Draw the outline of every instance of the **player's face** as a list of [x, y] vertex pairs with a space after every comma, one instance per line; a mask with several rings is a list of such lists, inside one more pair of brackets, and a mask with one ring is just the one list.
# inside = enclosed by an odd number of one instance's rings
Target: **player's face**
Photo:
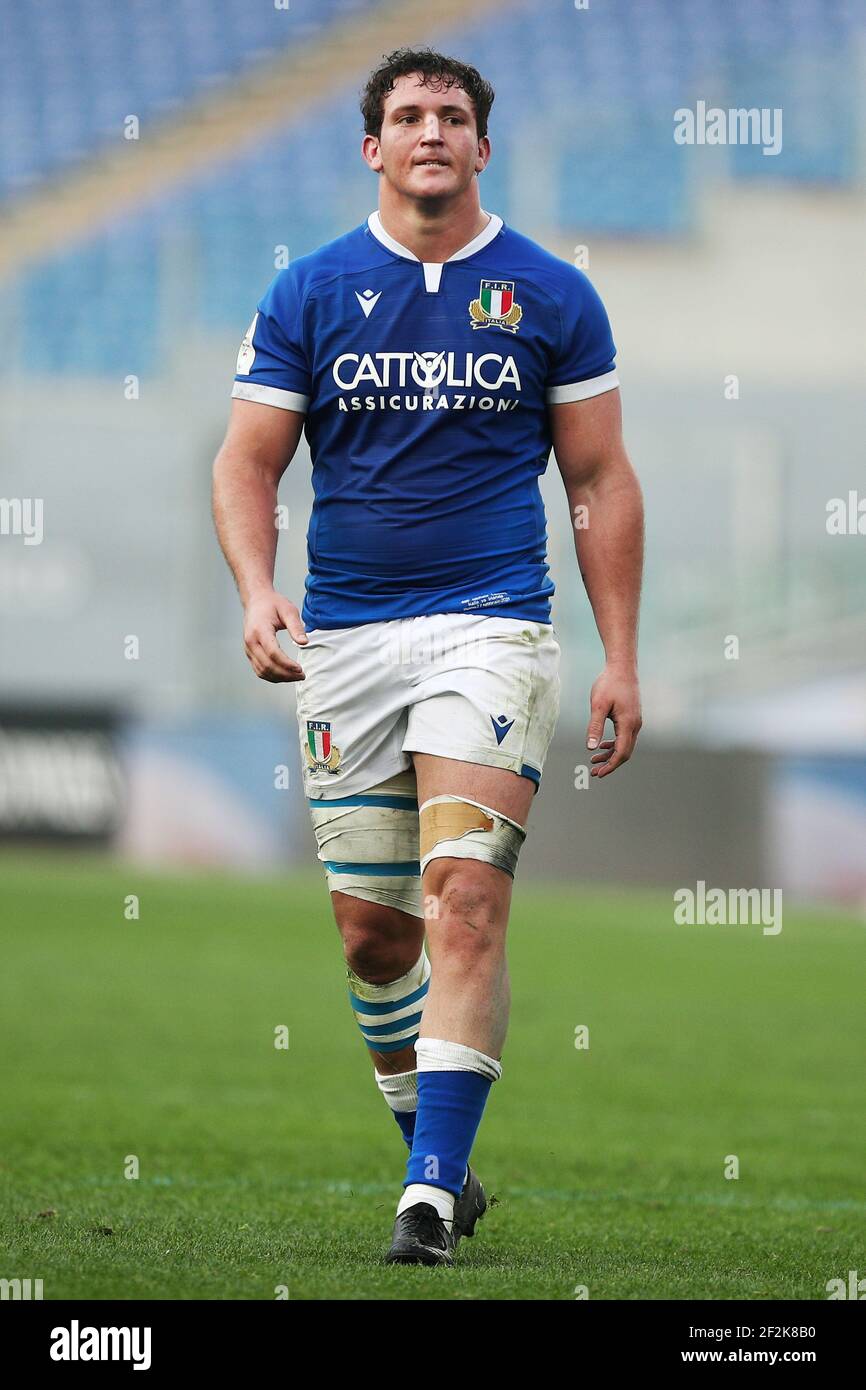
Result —
[[417, 74], [399, 78], [384, 103], [383, 121], [378, 153], [384, 175], [400, 193], [424, 199], [451, 198], [465, 192], [475, 173], [485, 167], [489, 151], [487, 139], [479, 142], [473, 105], [461, 87], [436, 90], [420, 84]]

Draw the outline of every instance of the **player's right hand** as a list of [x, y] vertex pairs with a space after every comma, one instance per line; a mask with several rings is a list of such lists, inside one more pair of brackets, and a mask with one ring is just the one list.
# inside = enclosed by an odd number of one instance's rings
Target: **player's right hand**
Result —
[[285, 629], [296, 643], [303, 645], [307, 639], [298, 608], [285, 597], [274, 590], [258, 592], [250, 598], [245, 608], [244, 619], [244, 645], [246, 654], [258, 678], [276, 683], [305, 680], [305, 675], [300, 665], [289, 657], [277, 641], [276, 633]]

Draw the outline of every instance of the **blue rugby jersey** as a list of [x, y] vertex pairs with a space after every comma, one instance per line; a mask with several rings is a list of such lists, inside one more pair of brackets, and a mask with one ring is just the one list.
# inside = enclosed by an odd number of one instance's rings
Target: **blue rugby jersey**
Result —
[[546, 519], [538, 482], [552, 449], [546, 406], [587, 398], [618, 386], [610, 325], [600, 298], [583, 272], [508, 227], [495, 214], [477, 237], [443, 263], [425, 263], [387, 234], [376, 211], [363, 224], [278, 273], [262, 298], [239, 352], [233, 397], [305, 413], [305, 432], [311, 452], [314, 501], [308, 533], [308, 572], [302, 618], [308, 630], [446, 612], [478, 613], [549, 622], [552, 584], [546, 561]]

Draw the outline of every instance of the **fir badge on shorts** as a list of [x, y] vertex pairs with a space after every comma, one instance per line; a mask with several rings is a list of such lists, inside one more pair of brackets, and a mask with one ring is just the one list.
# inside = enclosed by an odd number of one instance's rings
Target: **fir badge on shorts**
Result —
[[332, 742], [330, 721], [314, 720], [306, 720], [306, 743], [304, 748], [306, 771], [310, 773], [321, 772], [335, 774], [339, 771], [341, 760], [341, 750]]

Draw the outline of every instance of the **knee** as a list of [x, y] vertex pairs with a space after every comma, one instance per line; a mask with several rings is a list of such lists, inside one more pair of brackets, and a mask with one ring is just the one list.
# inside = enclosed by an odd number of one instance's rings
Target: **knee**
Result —
[[360, 978], [370, 983], [389, 983], [409, 971], [420, 956], [424, 935], [423, 922], [397, 910], [348, 895], [335, 893], [333, 897], [335, 916], [340, 933], [347, 965]]
[[[508, 888], [502, 885], [502, 871], [476, 861], [442, 861], [440, 870], [431, 874], [432, 882], [427, 890], [435, 896], [435, 910], [428, 919], [428, 935], [452, 956], [460, 958], [464, 963], [502, 949]], [[432, 861], [430, 869], [438, 862]]]

